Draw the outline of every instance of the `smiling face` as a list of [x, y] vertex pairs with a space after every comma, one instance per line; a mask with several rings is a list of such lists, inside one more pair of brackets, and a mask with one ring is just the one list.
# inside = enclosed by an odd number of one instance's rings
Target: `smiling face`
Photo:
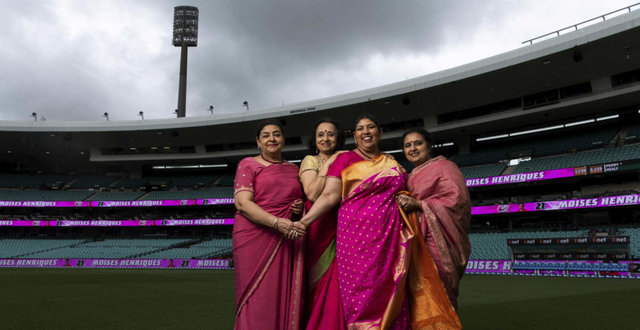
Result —
[[336, 127], [332, 123], [324, 122], [319, 124], [316, 130], [315, 140], [317, 148], [320, 154], [329, 155], [333, 154], [337, 146], [338, 137], [338, 133]]
[[258, 146], [263, 154], [273, 156], [280, 156], [282, 149], [284, 145], [284, 138], [281, 130], [278, 126], [274, 125], [266, 125], [260, 132], [259, 136], [256, 141], [257, 141]]
[[371, 154], [376, 154], [379, 152], [378, 147], [379, 141], [382, 135], [382, 132], [379, 128], [371, 119], [367, 118], [363, 118], [356, 124], [354, 136], [358, 147], [364, 151]]
[[430, 157], [429, 152], [429, 147], [428, 143], [420, 133], [414, 132], [406, 135], [403, 142], [403, 147], [404, 153], [407, 159], [408, 160], [415, 165], [418, 166], [422, 164], [427, 161]]

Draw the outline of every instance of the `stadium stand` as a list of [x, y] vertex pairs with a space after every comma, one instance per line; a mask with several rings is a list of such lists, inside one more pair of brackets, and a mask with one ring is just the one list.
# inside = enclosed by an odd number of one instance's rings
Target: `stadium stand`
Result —
[[36, 253], [43, 252], [70, 247], [82, 243], [85, 239], [73, 239], [69, 240], [63, 239], [0, 239], [0, 257], [5, 258], [13, 258], [29, 256]]
[[81, 176], [69, 182], [68, 187], [70, 189], [94, 189], [107, 188], [111, 186], [114, 182], [120, 179], [119, 177], [95, 176]]
[[191, 199], [223, 198], [228, 198], [233, 197], [233, 188], [229, 187], [215, 187], [217, 188], [212, 188], [196, 190], [168, 191], [154, 191], [147, 194], [142, 197], [141, 200], [168, 200]]
[[15, 201], [22, 201], [20, 200], [29, 201], [81, 201], [86, 199], [95, 193], [92, 191], [61, 191], [39, 190], [0, 190], [0, 200]]
[[594, 150], [579, 152], [574, 154], [570, 154], [533, 159], [522, 163], [515, 168], [512, 173], [523, 173], [546, 170], [571, 167], [614, 162], [635, 159], [640, 159], [640, 144], [635, 144], [612, 148], [606, 148], [599, 150]]
[[121, 191], [123, 192], [115, 191], [104, 191], [96, 193], [89, 198], [89, 200], [94, 201], [119, 201], [136, 200], [142, 196], [145, 192], [135, 191]]
[[498, 176], [502, 174], [506, 167], [505, 163], [500, 164], [480, 165], [479, 166], [467, 167], [460, 168], [461, 171], [465, 178], [468, 179], [487, 177]]

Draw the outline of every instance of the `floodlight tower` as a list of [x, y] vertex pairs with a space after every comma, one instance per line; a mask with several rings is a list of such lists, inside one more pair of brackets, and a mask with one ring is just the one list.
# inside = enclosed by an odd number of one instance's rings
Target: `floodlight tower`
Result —
[[181, 47], [180, 76], [179, 81], [178, 110], [177, 117], [186, 117], [186, 95], [187, 73], [187, 67], [188, 47], [197, 47], [198, 21], [199, 11], [197, 7], [187, 6], [178, 6], [174, 8], [173, 35], [173, 45], [176, 47]]

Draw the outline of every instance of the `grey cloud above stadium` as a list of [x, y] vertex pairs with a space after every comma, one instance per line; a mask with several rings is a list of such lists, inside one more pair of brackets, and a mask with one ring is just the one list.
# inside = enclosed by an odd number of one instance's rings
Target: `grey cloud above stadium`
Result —
[[[254, 3], [193, 1], [188, 4], [200, 7], [200, 26], [199, 47], [190, 49], [187, 116], [208, 116], [208, 105], [215, 105], [215, 115], [242, 112], [242, 101], [247, 100], [254, 111], [361, 90], [429, 73], [436, 65], [428, 62], [405, 66], [406, 58], [435, 56], [450, 44], [471, 44], [478, 30], [500, 31], [500, 24], [512, 14], [528, 10], [534, 12], [532, 3], [520, 4], [492, 2], [479, 4], [460, 1], [409, 1], [400, 4], [383, 1], [367, 2], [366, 6], [338, 1], [295, 2], [283, 1]], [[3, 84], [0, 88], [0, 119], [30, 121], [31, 111], [52, 121], [79, 120], [100, 122], [104, 112], [108, 112], [112, 121], [136, 120], [138, 111], [144, 111], [145, 119], [173, 117], [177, 96], [178, 49], [170, 45], [172, 6], [185, 4], [173, 1], [51, 2], [34, 4], [5, 1], [0, 18], [5, 32], [0, 38], [6, 46], [0, 56]], [[547, 31], [548, 27], [535, 26], [519, 39], [512, 40], [514, 48], [521, 39]], [[478, 59], [476, 50], [470, 49], [465, 58]], [[611, 9], [620, 8], [619, 4], [609, 4]]]

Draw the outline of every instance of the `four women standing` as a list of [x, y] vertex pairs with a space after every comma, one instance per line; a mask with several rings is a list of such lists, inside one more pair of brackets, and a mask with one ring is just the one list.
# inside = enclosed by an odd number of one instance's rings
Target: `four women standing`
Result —
[[[234, 260], [236, 267], [236, 295], [237, 305], [236, 328], [294, 328], [300, 326], [298, 315], [300, 311], [298, 278], [301, 250], [298, 241], [284, 240], [299, 238], [305, 234], [307, 246], [305, 264], [308, 285], [304, 319], [309, 329], [362, 328], [392, 328], [401, 329], [429, 325], [445, 328], [459, 328], [459, 322], [445, 291], [458, 286], [442, 283], [435, 266], [449, 265], [451, 257], [441, 255], [429, 257], [417, 221], [412, 222], [405, 216], [404, 211], [426, 212], [416, 206], [418, 201], [402, 194], [407, 184], [407, 173], [393, 158], [380, 152], [379, 147], [382, 131], [378, 121], [372, 115], [362, 115], [356, 122], [355, 133], [356, 149], [338, 155], [340, 129], [331, 120], [320, 120], [314, 131], [317, 155], [307, 157], [301, 165], [300, 176], [308, 201], [306, 214], [296, 223], [290, 214], [298, 214], [300, 186], [294, 190], [289, 169], [282, 162], [276, 139], [262, 138], [263, 130], [282, 133], [279, 125], [262, 126], [257, 141], [262, 151], [261, 156], [245, 159], [239, 164], [236, 179], [236, 205], [239, 210], [234, 228]], [[247, 258], [241, 251], [249, 240], [245, 236], [270, 236], [287, 256], [275, 264], [271, 262], [268, 268], [279, 267], [278, 290], [271, 290], [256, 301], [264, 301], [269, 293], [279, 295], [276, 309], [264, 308], [258, 313], [246, 302], [255, 300], [257, 289], [266, 278], [267, 269], [260, 262], [247, 273]], [[245, 167], [265, 165], [281, 165], [283, 170], [278, 172], [278, 188], [286, 182], [292, 189], [272, 189], [273, 196], [258, 200], [258, 183], [266, 179], [254, 180], [255, 187], [242, 182]], [[421, 229], [426, 237], [435, 237], [430, 244], [437, 245], [442, 234], [429, 234], [433, 217], [431, 213], [422, 217]], [[268, 248], [263, 256], [254, 259], [276, 259], [277, 253]], [[271, 203], [276, 204], [281, 214], [269, 213]], [[262, 253], [264, 244], [258, 248], [252, 240], [253, 250]], [[258, 282], [243, 280], [247, 274]], [[276, 314], [267, 319], [261, 318], [269, 313]], [[463, 247], [457, 256], [465, 256]], [[465, 212], [463, 202], [459, 212]], [[262, 212], [253, 210], [255, 204]], [[237, 240], [246, 244], [236, 246]], [[430, 263], [431, 268], [419, 266]], [[265, 227], [270, 225], [281, 232]], [[335, 208], [339, 204], [336, 221]], [[251, 221], [242, 222], [244, 216]], [[246, 232], [259, 231], [259, 235]]]

